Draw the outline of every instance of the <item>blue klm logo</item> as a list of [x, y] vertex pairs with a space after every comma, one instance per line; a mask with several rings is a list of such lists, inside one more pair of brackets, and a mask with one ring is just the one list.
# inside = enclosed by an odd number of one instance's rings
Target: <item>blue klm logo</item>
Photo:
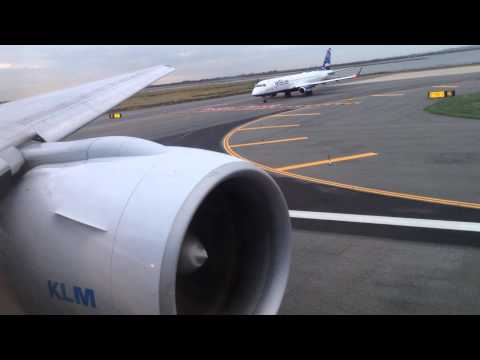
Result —
[[77, 286], [73, 286], [69, 296], [66, 285], [63, 283], [48, 280], [48, 287], [49, 293], [51, 298], [55, 298], [59, 300], [86, 306], [89, 307], [96, 308], [95, 295], [94, 290], [86, 288], [82, 288]]

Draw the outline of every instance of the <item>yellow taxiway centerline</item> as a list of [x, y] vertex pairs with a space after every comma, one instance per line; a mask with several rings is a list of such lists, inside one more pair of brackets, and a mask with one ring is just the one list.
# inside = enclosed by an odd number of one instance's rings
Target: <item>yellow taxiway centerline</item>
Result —
[[[241, 126], [240, 126], [227, 133], [223, 139], [223, 146], [226, 152], [232, 156], [251, 163], [266, 171], [280, 175], [294, 178], [308, 182], [345, 189], [355, 191], [397, 198], [444, 205], [476, 209], [480, 209], [480, 203], [475, 203], [452, 200], [431, 197], [411, 194], [388, 191], [346, 184], [328, 180], [300, 175], [286, 171], [281, 171], [267, 165], [253, 161], [242, 156], [232, 149], [236, 145], [230, 145], [230, 140], [234, 133], [236, 133]], [[271, 117], [271, 115], [267, 115], [242, 126], [250, 125]]]
[[242, 147], [252, 146], [259, 145], [267, 144], [280, 143], [287, 142], [305, 140], [309, 138], [307, 137], [293, 137], [295, 138], [291, 138], [272, 140], [255, 142], [230, 145], [231, 148]]
[[375, 156], [379, 153], [370, 152], [366, 153], [348, 156], [339, 157], [323, 160], [312, 162], [303, 163], [290, 165], [289, 166], [281, 167], [276, 168], [276, 170], [283, 171], [287, 171], [317, 166], [327, 164], [358, 159]]

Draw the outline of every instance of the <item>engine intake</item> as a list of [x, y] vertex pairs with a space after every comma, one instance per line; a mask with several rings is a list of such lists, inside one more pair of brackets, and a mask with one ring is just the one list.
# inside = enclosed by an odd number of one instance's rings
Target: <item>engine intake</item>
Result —
[[[36, 165], [24, 174], [0, 206], [0, 226], [6, 232], [5, 249], [11, 281], [28, 313], [120, 314], [275, 314], [279, 309], [287, 283], [290, 262], [291, 242], [290, 220], [285, 200], [279, 188], [271, 177], [251, 164], [223, 154], [202, 150], [158, 145], [144, 140], [124, 138], [104, 138], [93, 141], [89, 139], [67, 143], [38, 145], [25, 151], [25, 161]], [[68, 153], [68, 160], [57, 154], [60, 147], [62, 154]], [[64, 147], [70, 147], [76, 151], [66, 152]]]

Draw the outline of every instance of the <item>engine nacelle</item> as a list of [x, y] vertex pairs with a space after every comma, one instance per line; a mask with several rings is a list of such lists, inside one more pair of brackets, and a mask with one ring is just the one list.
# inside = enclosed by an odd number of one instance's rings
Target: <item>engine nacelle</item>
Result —
[[27, 162], [34, 166], [21, 177], [0, 205], [0, 226], [4, 233], [4, 246], [10, 279], [25, 310], [30, 313], [97, 314], [273, 314], [278, 311], [287, 284], [291, 247], [291, 229], [287, 205], [279, 188], [269, 175], [247, 162], [222, 154], [204, 150], [165, 146], [133, 138], [101, 138], [96, 142], [85, 140], [53, 144], [43, 144], [25, 151]]
[[297, 90], [303, 95], [312, 95], [313, 87], [301, 87]]
[[312, 94], [313, 88], [314, 87], [310, 86], [308, 87], [302, 87], [298, 88], [298, 91], [302, 94], [308, 95]]

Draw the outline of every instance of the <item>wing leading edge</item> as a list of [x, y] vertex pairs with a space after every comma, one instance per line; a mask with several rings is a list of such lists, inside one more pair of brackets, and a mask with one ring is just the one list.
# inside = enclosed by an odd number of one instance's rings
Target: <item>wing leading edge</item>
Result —
[[88, 83], [67, 89], [15, 101], [0, 105], [0, 175], [9, 171], [15, 173], [21, 165], [21, 156], [15, 147], [37, 137], [47, 142], [60, 140], [76, 131], [131, 96], [155, 81], [175, 70], [171, 66], [156, 66], [98, 81]]

